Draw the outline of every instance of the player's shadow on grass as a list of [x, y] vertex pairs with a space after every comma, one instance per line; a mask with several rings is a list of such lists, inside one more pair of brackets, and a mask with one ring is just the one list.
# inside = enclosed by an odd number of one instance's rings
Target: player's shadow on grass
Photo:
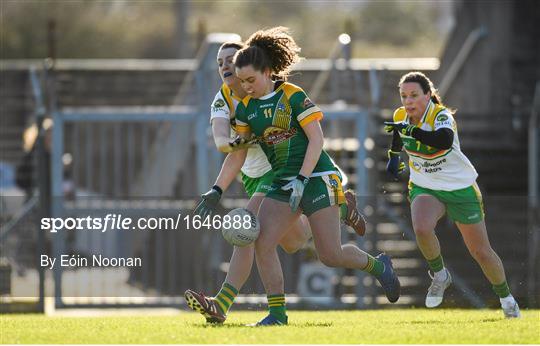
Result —
[[[416, 325], [416, 324], [420, 325], [424, 324], [428, 325], [439, 324], [448, 324], [448, 321], [436, 320], [424, 320], [420, 321], [409, 321], [395, 322], [396, 324], [405, 325]], [[477, 322], [496, 322], [501, 321], [501, 318], [488, 318], [480, 320]], [[468, 324], [474, 321], [465, 320], [463, 321], [454, 321], [451, 323], [458, 324]]]
[[[227, 323], [225, 324], [194, 324], [193, 327], [206, 328], [237, 328], [241, 327], [252, 328], [251, 326], [247, 326], [247, 324], [243, 323]], [[287, 327], [298, 327], [302, 328], [307, 327], [330, 327], [334, 325], [329, 322], [307, 322], [305, 323], [293, 323], [288, 325]], [[265, 328], [263, 327], [256, 327], [259, 328]]]

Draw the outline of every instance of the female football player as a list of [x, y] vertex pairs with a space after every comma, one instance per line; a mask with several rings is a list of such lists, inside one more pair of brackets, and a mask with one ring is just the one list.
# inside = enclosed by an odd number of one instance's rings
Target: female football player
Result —
[[430, 79], [420, 72], [409, 72], [402, 77], [398, 85], [403, 106], [394, 111], [393, 122], [385, 122], [385, 130], [393, 133], [392, 147], [388, 152], [389, 159], [387, 170], [395, 176], [403, 171], [404, 165], [400, 160], [399, 154], [403, 146], [409, 157], [410, 176], [409, 187], [409, 197], [411, 204], [412, 222], [418, 245], [430, 268], [433, 273], [431, 285], [426, 296], [425, 305], [430, 308], [436, 307], [442, 303], [444, 291], [452, 282], [451, 275], [444, 265], [439, 242], [434, 230], [438, 221], [446, 212], [456, 224], [470, 253], [480, 266], [498, 296], [506, 318], [520, 317], [520, 311], [517, 303], [510, 293], [502, 262], [491, 246], [487, 235], [481, 194], [476, 183], [477, 172], [465, 155], [461, 151], [453, 111], [444, 106]]
[[[339, 221], [339, 206], [345, 202], [339, 170], [323, 148], [323, 134], [319, 121], [324, 117], [319, 108], [312, 103], [301, 88], [284, 81], [292, 65], [299, 60], [299, 48], [285, 27], [277, 27], [254, 33], [246, 43], [247, 46], [238, 51], [235, 56], [236, 73], [248, 95], [236, 108], [236, 130], [244, 138], [249, 138], [253, 135], [260, 140], [260, 145], [272, 167], [274, 174], [272, 185], [262, 201], [258, 214], [262, 231], [255, 243], [255, 253], [258, 269], [267, 294], [269, 314], [255, 325], [287, 325], [283, 275], [277, 251], [278, 242], [289, 232], [290, 225], [296, 222], [303, 213], [308, 219], [320, 261], [329, 266], [363, 270], [375, 276], [382, 285], [389, 300], [394, 303], [399, 297], [399, 282], [393, 270], [390, 258], [383, 253], [375, 258], [351, 244], [341, 245]], [[242, 155], [246, 156], [246, 151], [242, 149]]]
[[[240, 171], [245, 189], [250, 199], [246, 208], [256, 215], [264, 196], [268, 191], [274, 178], [272, 168], [260, 146], [249, 142], [235, 143], [236, 148], [241, 147], [247, 147], [247, 158], [237, 151], [232, 152], [232, 147], [228, 144], [231, 140], [231, 128], [235, 130], [235, 109], [238, 104], [247, 94], [242, 88], [238, 79], [234, 74], [233, 55], [244, 46], [239, 42], [226, 42], [220, 47], [217, 57], [218, 71], [223, 82], [221, 89], [216, 95], [211, 106], [211, 123], [214, 140], [218, 150], [228, 153], [216, 182], [210, 191], [204, 194], [201, 201], [195, 210], [203, 219], [212, 215], [222, 195]], [[221, 323], [226, 319], [226, 315], [237, 294], [248, 278], [251, 271], [254, 254], [254, 244], [244, 247], [234, 247], [227, 275], [221, 289], [215, 297], [205, 297], [204, 294], [189, 290], [185, 291], [185, 297], [188, 304], [192, 309], [201, 313], [212, 323]], [[282, 248], [289, 253], [294, 253], [310, 238], [311, 232], [307, 219], [303, 217], [295, 220], [290, 229], [279, 242]], [[363, 216], [357, 211], [355, 197], [353, 191], [346, 191], [347, 205], [343, 205], [342, 214], [344, 223], [352, 227], [359, 235], [363, 235], [365, 231], [365, 222]]]

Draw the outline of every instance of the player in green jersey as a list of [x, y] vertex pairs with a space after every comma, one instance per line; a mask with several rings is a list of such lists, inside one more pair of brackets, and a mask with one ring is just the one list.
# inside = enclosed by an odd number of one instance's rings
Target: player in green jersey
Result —
[[268, 297], [269, 315], [255, 325], [280, 325], [287, 324], [283, 278], [283, 274], [276, 249], [279, 241], [303, 212], [308, 218], [318, 255], [322, 262], [329, 266], [363, 270], [375, 276], [381, 284], [389, 300], [393, 302], [398, 301], [400, 288], [399, 281], [393, 270], [389, 256], [381, 254], [375, 258], [351, 244], [341, 245], [339, 222], [339, 206], [344, 200], [340, 174], [333, 161], [323, 149], [323, 134], [319, 121], [324, 117], [319, 108], [311, 102], [302, 89], [284, 81], [291, 67], [299, 58], [299, 48], [286, 28], [279, 27], [254, 33], [246, 43], [247, 47], [238, 51], [235, 56], [236, 73], [248, 95], [236, 108], [237, 132], [244, 138], [256, 136], [272, 167], [275, 177], [271, 188], [262, 202], [258, 215], [261, 227], [261, 232], [255, 244], [256, 263]]
[[506, 318], [520, 317], [520, 311], [517, 303], [510, 293], [502, 262], [490, 245], [485, 224], [482, 197], [476, 183], [477, 173], [467, 157], [461, 152], [456, 125], [452, 112], [444, 106], [431, 81], [421, 72], [410, 72], [402, 77], [398, 85], [403, 106], [395, 111], [393, 121], [385, 123], [385, 129], [393, 134], [392, 146], [389, 152], [389, 161], [386, 169], [396, 177], [405, 168], [400, 161], [399, 154], [403, 146], [409, 157], [410, 176], [409, 189], [409, 196], [411, 203], [412, 224], [416, 235], [417, 243], [433, 274], [432, 283], [428, 290], [425, 303], [427, 307], [432, 308], [441, 305], [445, 289], [452, 283], [451, 275], [444, 265], [439, 242], [434, 230], [439, 219], [446, 213], [454, 220], [470, 253], [480, 266], [499, 298]]
[[[232, 152], [229, 143], [231, 139], [231, 128], [235, 130], [235, 109], [237, 105], [247, 94], [242, 88], [238, 79], [234, 74], [233, 55], [244, 46], [242, 42], [226, 42], [220, 46], [217, 57], [218, 72], [223, 82], [211, 105], [211, 115], [210, 119], [214, 141], [218, 150], [228, 153], [223, 163], [221, 171], [212, 189], [203, 195], [201, 201], [195, 210], [203, 219], [211, 215], [219, 202], [222, 194], [229, 187], [240, 171], [245, 189], [250, 198], [246, 208], [256, 214], [264, 196], [270, 188], [274, 177], [271, 167], [264, 153], [259, 145], [249, 145], [247, 157], [245, 160], [239, 152]], [[214, 297], [207, 297], [202, 293], [191, 290], [187, 290], [184, 295], [189, 307], [205, 316], [209, 323], [221, 323], [225, 321], [228, 312], [238, 293], [250, 275], [254, 256], [254, 245], [243, 247], [234, 247], [226, 277], [220, 290]], [[288, 253], [295, 253], [311, 236], [311, 231], [305, 215], [294, 222], [287, 233], [280, 241], [280, 246]], [[353, 191], [346, 191], [347, 205], [343, 205], [342, 214], [344, 223], [348, 224], [361, 236], [365, 231], [365, 221], [361, 214], [357, 211], [355, 197]]]

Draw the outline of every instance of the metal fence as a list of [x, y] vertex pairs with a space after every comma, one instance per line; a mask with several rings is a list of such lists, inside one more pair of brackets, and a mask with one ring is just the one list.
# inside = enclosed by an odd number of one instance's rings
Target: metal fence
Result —
[[[59, 259], [63, 255], [77, 265], [89, 263], [87, 268], [54, 267], [54, 294], [56, 307], [122, 305], [182, 305], [181, 295], [186, 288], [215, 291], [223, 281], [232, 249], [213, 229], [195, 230], [189, 219], [199, 194], [207, 190], [219, 171], [223, 157], [217, 153], [209, 136], [208, 109], [214, 91], [219, 87], [215, 71], [214, 60], [220, 41], [210, 39], [198, 59], [200, 65], [189, 80], [197, 86], [198, 101], [196, 106], [175, 106], [159, 108], [136, 107], [55, 109], [53, 113], [52, 178], [52, 218], [79, 220], [88, 218], [106, 220], [131, 218], [135, 226], [128, 230], [117, 228], [103, 232], [87, 229], [50, 233], [52, 244], [52, 257]], [[367, 153], [363, 140], [367, 136], [369, 111], [358, 107], [337, 110], [323, 107], [326, 123], [348, 121], [354, 125], [356, 144], [354, 149], [355, 157], [347, 162], [353, 172], [349, 178], [361, 196], [367, 196], [369, 184], [366, 165]], [[287, 280], [286, 290], [294, 297], [299, 287], [306, 289], [299, 277], [306, 275], [301, 268], [306, 253], [283, 255], [282, 261]], [[106, 257], [143, 258], [143, 265], [133, 268], [92, 268], [90, 264], [97, 254]], [[255, 302], [264, 291], [255, 273], [242, 290], [246, 294], [238, 301]], [[246, 205], [245, 194], [234, 194], [223, 200], [223, 213], [232, 208]], [[170, 229], [153, 229], [142, 227], [138, 221], [175, 220], [175, 226]], [[363, 277], [358, 273], [355, 296], [366, 296]], [[314, 274], [326, 273], [332, 277], [343, 273], [319, 269]], [[65, 194], [66, 185], [75, 187], [74, 195]], [[341, 297], [332, 293], [330, 300], [335, 304]], [[70, 163], [70, 173], [66, 174], [66, 152]], [[363, 300], [349, 299], [349, 303], [362, 305]]]

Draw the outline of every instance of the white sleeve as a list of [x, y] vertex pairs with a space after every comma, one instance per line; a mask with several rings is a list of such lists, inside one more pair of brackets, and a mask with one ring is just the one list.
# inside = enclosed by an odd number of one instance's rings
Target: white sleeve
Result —
[[210, 122], [215, 118], [224, 118], [228, 120], [230, 119], [230, 112], [229, 107], [227, 103], [223, 98], [221, 94], [221, 92], [218, 92], [215, 97], [211, 105], [210, 110], [211, 108], [211, 113]]
[[435, 131], [442, 128], [448, 128], [452, 130], [456, 129], [455, 128], [455, 121], [451, 113], [447, 110], [443, 110], [437, 115], [435, 120], [434, 123], [434, 131]]

